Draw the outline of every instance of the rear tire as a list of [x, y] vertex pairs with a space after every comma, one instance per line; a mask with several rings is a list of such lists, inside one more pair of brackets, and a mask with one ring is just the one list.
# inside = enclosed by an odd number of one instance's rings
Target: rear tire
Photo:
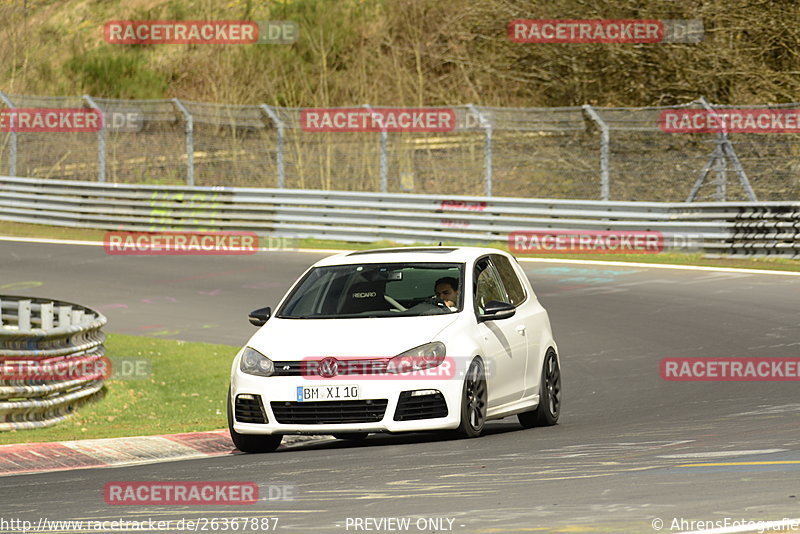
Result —
[[227, 416], [230, 435], [233, 443], [239, 451], [246, 453], [262, 453], [275, 451], [281, 443], [283, 436], [278, 434], [266, 435], [257, 435], [241, 434], [236, 432], [233, 427], [234, 419], [231, 398], [231, 391], [229, 386], [227, 398]]
[[462, 391], [461, 410], [461, 423], [456, 431], [461, 437], [472, 438], [480, 436], [485, 426], [488, 395], [483, 363], [477, 358], [472, 361], [465, 377]]
[[337, 439], [353, 441], [362, 441], [368, 437], [369, 433], [367, 432], [353, 432], [349, 433], [341, 433], [333, 434], [333, 437]]
[[534, 410], [518, 414], [518, 419], [521, 425], [526, 428], [541, 426], [551, 426], [556, 424], [559, 418], [561, 407], [561, 386], [560, 369], [556, 354], [551, 348], [546, 354], [541, 375], [539, 406]]

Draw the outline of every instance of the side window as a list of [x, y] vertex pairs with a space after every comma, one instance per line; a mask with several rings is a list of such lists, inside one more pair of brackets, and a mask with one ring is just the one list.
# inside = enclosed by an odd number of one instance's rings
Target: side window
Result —
[[510, 304], [517, 306], [523, 302], [526, 297], [524, 289], [513, 266], [507, 257], [500, 255], [492, 255], [491, 259], [498, 272], [509, 299]]
[[507, 297], [502, 286], [498, 273], [492, 263], [488, 258], [480, 259], [476, 265], [475, 284], [475, 303], [478, 313], [483, 313], [486, 305], [490, 301], [496, 301], [507, 302]]

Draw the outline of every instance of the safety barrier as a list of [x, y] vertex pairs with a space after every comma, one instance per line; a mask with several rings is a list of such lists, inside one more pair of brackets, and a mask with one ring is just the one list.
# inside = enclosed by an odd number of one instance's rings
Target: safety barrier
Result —
[[80, 405], [100, 397], [108, 369], [104, 355], [104, 335], [101, 329], [107, 322], [104, 316], [86, 307], [67, 302], [36, 298], [0, 295], [0, 431], [47, 427], [58, 423], [71, 416]]
[[0, 177], [0, 220], [114, 230], [151, 231], [179, 230], [188, 231], [250, 231], [280, 237], [364, 241], [389, 240], [402, 243], [433, 243], [441, 241], [471, 243], [505, 242], [511, 232], [536, 230], [661, 231], [667, 248], [729, 254], [800, 256], [800, 202], [711, 202], [707, 203], [611, 202], [580, 200], [531, 199], [304, 190], [139, 185], [4, 177]]

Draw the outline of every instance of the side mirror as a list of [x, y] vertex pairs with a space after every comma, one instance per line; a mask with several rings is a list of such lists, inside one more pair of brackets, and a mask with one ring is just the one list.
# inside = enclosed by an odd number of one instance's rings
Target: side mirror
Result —
[[498, 301], [488, 301], [485, 306], [484, 313], [479, 316], [479, 322], [483, 322], [485, 321], [506, 319], [515, 315], [516, 311], [516, 307], [509, 303]]
[[260, 327], [264, 325], [271, 316], [271, 307], [264, 307], [251, 312], [249, 315], [249, 320], [252, 325]]

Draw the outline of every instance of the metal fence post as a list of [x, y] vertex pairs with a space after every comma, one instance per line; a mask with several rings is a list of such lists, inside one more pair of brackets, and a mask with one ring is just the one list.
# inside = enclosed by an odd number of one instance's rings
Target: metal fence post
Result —
[[610, 178], [609, 174], [610, 170], [609, 159], [610, 129], [607, 124], [591, 106], [587, 104], [583, 108], [592, 121], [598, 126], [601, 132], [600, 149], [600, 169], [601, 191], [601, 199], [607, 202], [610, 198]]
[[[16, 177], [17, 143], [17, 135], [13, 128], [11, 128], [9, 134], [9, 176]], [[0, 99], [9, 109], [13, 109], [15, 107], [6, 94], [0, 91]]]
[[[715, 170], [717, 175], [715, 185], [716, 183], [716, 200], [724, 203], [727, 199], [727, 178], [726, 174], [727, 166], [725, 157], [719, 157], [717, 161]], [[721, 147], [724, 146], [724, 140], [721, 133], [718, 142], [720, 143]], [[722, 153], [724, 154], [724, 149], [722, 149]]]
[[277, 152], [276, 156], [277, 160], [277, 188], [285, 188], [284, 148], [284, 135], [285, 125], [271, 107], [267, 105], [260, 105], [261, 109], [266, 113], [273, 122], [277, 130]]
[[29, 299], [22, 299], [18, 301], [18, 324], [20, 332], [29, 332], [32, 328], [31, 316], [32, 306], [32, 301]]
[[99, 112], [101, 116], [101, 127], [98, 131], [98, 182], [106, 182], [106, 124], [105, 115], [102, 109], [97, 104], [90, 95], [85, 95], [82, 97], [89, 106]]
[[187, 161], [187, 173], [186, 182], [188, 186], [195, 186], [194, 167], [193, 127], [193, 117], [186, 107], [177, 98], [173, 98], [172, 101], [181, 114], [183, 115], [185, 123], [185, 138]]
[[690, 192], [685, 202], [692, 202], [696, 197], [701, 187], [714, 166], [717, 160], [724, 157], [724, 153], [722, 151], [722, 145], [718, 142], [717, 142], [709, 160], [701, 171]]
[[[726, 201], [726, 178], [725, 174], [727, 158], [731, 159], [735, 171], [741, 185], [745, 191], [750, 201], [758, 201], [752, 188], [748, 178], [736, 154], [725, 127], [725, 121], [722, 120], [723, 127], [718, 136], [718, 141], [720, 157], [725, 161], [718, 163], [717, 170], [718, 174], [717, 179], [717, 197], [722, 197], [721, 201]], [[716, 111], [703, 95], [697, 100], [707, 111], [713, 115], [717, 115]]]
[[757, 197], [749, 182], [742, 165], [729, 140], [726, 139], [726, 143], [722, 145], [723, 152], [732, 162], [734, 170], [739, 178], [740, 182], [746, 193], [749, 200], [755, 202], [757, 201]]
[[[380, 188], [381, 192], [388, 192], [388, 133], [386, 129], [382, 127], [380, 134]], [[373, 109], [369, 104], [365, 104], [363, 107], [372, 113]]]
[[493, 182], [492, 140], [493, 130], [491, 124], [475, 105], [468, 103], [467, 108], [475, 115], [484, 131], [484, 183], [485, 195], [488, 197], [492, 196]]

